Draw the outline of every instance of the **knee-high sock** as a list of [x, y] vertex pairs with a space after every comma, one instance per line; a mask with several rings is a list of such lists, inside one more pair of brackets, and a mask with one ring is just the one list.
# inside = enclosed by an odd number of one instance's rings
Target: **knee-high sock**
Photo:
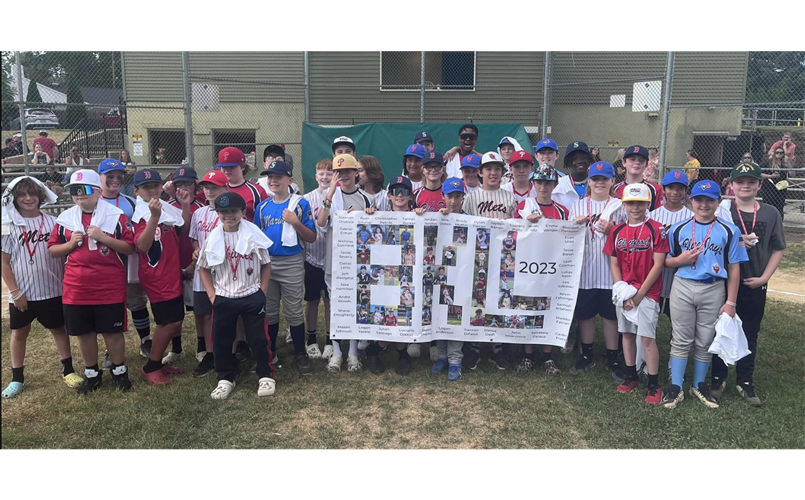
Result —
[[333, 340], [332, 344], [333, 348], [333, 356], [339, 358], [343, 357], [343, 355], [341, 349], [340, 341], [338, 340]]
[[358, 340], [350, 340], [349, 343], [349, 349], [348, 356], [351, 357], [357, 357], [358, 355]]
[[699, 383], [705, 381], [708, 370], [710, 366], [710, 362], [706, 362], [695, 360], [694, 363], [693, 388], [694, 387], [698, 388]]
[[671, 364], [672, 384], [680, 387], [681, 389], [683, 383], [685, 370], [687, 365], [687, 359], [678, 358], [671, 356], [670, 360]]

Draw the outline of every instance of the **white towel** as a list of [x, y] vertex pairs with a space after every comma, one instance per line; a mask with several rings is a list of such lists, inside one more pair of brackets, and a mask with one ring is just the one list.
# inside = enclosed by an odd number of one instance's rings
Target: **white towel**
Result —
[[[110, 204], [99, 198], [95, 209], [92, 214], [90, 225], [98, 227], [105, 233], [113, 234], [120, 217], [124, 213], [121, 209]], [[84, 227], [82, 223], [82, 210], [80, 206], [76, 205], [61, 213], [56, 220], [59, 225], [70, 231], [78, 231], [84, 234]]]
[[[499, 142], [501, 142], [504, 140], [508, 140], [514, 147], [515, 148], [515, 152], [523, 150], [518, 141], [512, 137], [508, 136], [504, 136]], [[499, 146], [497, 149], [498, 154], [502, 155], [501, 151]]]
[[447, 162], [446, 166], [447, 178], [454, 177], [462, 178], [461, 170], [461, 159], [458, 151], [449, 162]]
[[[297, 232], [291, 224], [283, 221], [282, 235], [281, 238], [282, 246], [287, 247], [293, 247], [299, 244]], [[302, 197], [293, 193], [290, 197], [289, 203], [287, 209], [290, 211], [294, 212]]]
[[[332, 203], [329, 212], [331, 215], [339, 211], [343, 210], [343, 198], [344, 197], [340, 196], [341, 191], [340, 187], [334, 187], [335, 191], [332, 199]], [[317, 221], [316, 225], [321, 231], [321, 232], [327, 234], [330, 228], [329, 221], [323, 226], [319, 226]], [[329, 188], [322, 193], [322, 202], [328, 196], [329, 190], [334, 188]]]
[[539, 205], [535, 199], [529, 197], [524, 200], [524, 205], [523, 209], [519, 210], [520, 217], [523, 219], [527, 219], [528, 216], [535, 213], [542, 215], [542, 211]]
[[[171, 205], [163, 200], [160, 200], [162, 210], [160, 215], [159, 224], [180, 227], [185, 223], [182, 217], [182, 211]], [[137, 196], [135, 208], [132, 218], [132, 222], [137, 223], [142, 220], [148, 222], [151, 216], [151, 212], [146, 201], [139, 196]]]
[[2, 194], [2, 234], [6, 235], [10, 234], [10, 224], [25, 226], [25, 221], [14, 205], [13, 201], [12, 190], [18, 183], [24, 179], [29, 179], [33, 181], [45, 191], [45, 199], [40, 200], [40, 208], [57, 202], [57, 195], [50, 190], [46, 185], [34, 177], [28, 176], [23, 176], [12, 180]]
[[[243, 219], [239, 225], [237, 241], [234, 251], [240, 255], [247, 256], [254, 252], [255, 249], [268, 249], [273, 243], [257, 226]], [[215, 266], [224, 262], [226, 255], [226, 249], [223, 225], [221, 224], [214, 228], [208, 237], [202, 250], [206, 257], [207, 263], [211, 266]]]
[[748, 347], [748, 343], [742, 328], [742, 322], [737, 314], [732, 318], [726, 313], [721, 313], [715, 326], [716, 335], [708, 351], [710, 354], [716, 354], [728, 365], [733, 365], [739, 360], [751, 353]]

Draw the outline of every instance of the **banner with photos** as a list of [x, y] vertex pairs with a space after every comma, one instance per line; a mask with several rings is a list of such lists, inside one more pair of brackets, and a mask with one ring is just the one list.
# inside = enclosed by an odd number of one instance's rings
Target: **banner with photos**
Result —
[[409, 343], [443, 340], [564, 345], [574, 312], [584, 247], [584, 226], [567, 221], [542, 220], [536, 225], [524, 220], [500, 221], [464, 215], [432, 213], [419, 216], [412, 212], [377, 212], [371, 215], [341, 211], [333, 215], [333, 267], [331, 305], [331, 338], [336, 339], [367, 339]]

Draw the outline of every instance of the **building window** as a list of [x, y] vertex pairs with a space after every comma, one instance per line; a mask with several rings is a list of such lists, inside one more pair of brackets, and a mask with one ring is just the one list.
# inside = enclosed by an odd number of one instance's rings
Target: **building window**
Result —
[[[426, 91], [475, 91], [475, 52], [425, 52], [425, 75]], [[380, 52], [381, 60], [380, 89], [386, 91], [419, 91], [421, 80], [421, 52]]]

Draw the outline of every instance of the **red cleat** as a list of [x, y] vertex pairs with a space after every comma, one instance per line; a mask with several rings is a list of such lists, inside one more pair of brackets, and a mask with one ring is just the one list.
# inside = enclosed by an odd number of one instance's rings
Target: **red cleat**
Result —
[[646, 397], [645, 402], [648, 404], [656, 405], [661, 403], [663, 396], [663, 392], [661, 388], [654, 386], [648, 388]]
[[630, 392], [639, 386], [639, 379], [625, 379], [617, 388], [618, 392], [625, 394]]
[[145, 380], [152, 385], [166, 385], [170, 383], [170, 381], [162, 370], [157, 370], [153, 372], [147, 373], [141, 368], [140, 376]]
[[184, 372], [182, 368], [180, 367], [175, 367], [165, 364], [164, 364], [161, 370], [165, 375], [183, 374]]

